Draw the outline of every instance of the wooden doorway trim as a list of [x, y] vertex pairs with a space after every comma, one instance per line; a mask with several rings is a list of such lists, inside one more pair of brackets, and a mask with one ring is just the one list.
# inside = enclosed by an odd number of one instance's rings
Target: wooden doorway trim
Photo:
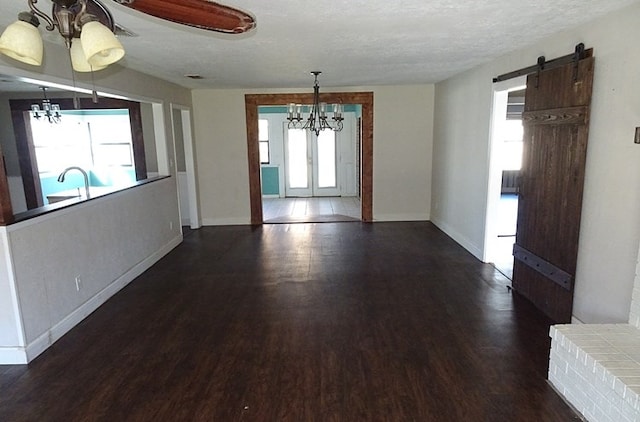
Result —
[[[282, 106], [290, 103], [307, 104], [313, 103], [313, 93], [296, 93], [292, 94], [245, 94], [249, 179], [250, 189], [251, 225], [259, 225], [263, 222], [258, 133], [258, 106]], [[373, 92], [355, 92], [353, 93], [324, 93], [320, 94], [320, 101], [328, 103], [357, 104], [362, 105], [362, 135], [361, 158], [361, 204], [362, 222], [373, 222], [372, 207], [373, 175]]]
[[12, 223], [14, 219], [8, 183], [8, 179], [5, 166], [4, 156], [0, 149], [0, 227]]

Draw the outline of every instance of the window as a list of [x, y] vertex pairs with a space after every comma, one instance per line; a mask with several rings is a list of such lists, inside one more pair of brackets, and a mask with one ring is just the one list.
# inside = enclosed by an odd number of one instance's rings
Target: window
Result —
[[500, 156], [501, 166], [503, 170], [520, 170], [522, 162], [523, 148], [523, 129], [522, 120], [505, 120], [502, 135], [503, 141], [503, 145]]
[[288, 172], [289, 188], [295, 188], [305, 189], [309, 188], [309, 184], [308, 163], [307, 159], [308, 155], [307, 146], [307, 132], [303, 129], [288, 129], [287, 145], [288, 163]]
[[259, 142], [259, 146], [260, 164], [270, 164], [269, 138], [269, 124], [268, 120], [264, 119], [259, 119], [258, 123], [259, 129], [258, 134]]
[[38, 120], [30, 116], [30, 122], [38, 170], [40, 174], [59, 173], [62, 169], [72, 166], [79, 166], [88, 170], [96, 168], [119, 167], [133, 168], [133, 150], [129, 112], [126, 108], [119, 110], [100, 110], [62, 111], [63, 116], [60, 123], [53, 125], [43, 120]]
[[[9, 99], [17, 148], [20, 155], [20, 167], [27, 209], [34, 209], [45, 205], [47, 193], [59, 188], [56, 177], [65, 167], [78, 166], [89, 172], [90, 186], [103, 187], [129, 186], [136, 181], [148, 178], [143, 133], [141, 105], [137, 102], [101, 97], [99, 103], [93, 103], [90, 98], [80, 98], [80, 107], [76, 109], [71, 98], [51, 98], [50, 100], [60, 105], [63, 116], [60, 124], [51, 124], [47, 122], [31, 121], [30, 112], [34, 99]], [[38, 132], [47, 132], [45, 137], [39, 137]]]
[[317, 137], [317, 161], [318, 183], [318, 188], [337, 188], [336, 149], [336, 133], [332, 130], [323, 130]]

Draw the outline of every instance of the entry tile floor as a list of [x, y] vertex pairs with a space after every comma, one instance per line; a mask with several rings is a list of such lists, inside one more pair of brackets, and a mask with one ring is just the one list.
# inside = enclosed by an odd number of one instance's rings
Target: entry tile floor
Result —
[[299, 223], [322, 222], [336, 222], [361, 221], [361, 205], [360, 198], [356, 197], [310, 197], [308, 198], [263, 198], [263, 219], [265, 223]]

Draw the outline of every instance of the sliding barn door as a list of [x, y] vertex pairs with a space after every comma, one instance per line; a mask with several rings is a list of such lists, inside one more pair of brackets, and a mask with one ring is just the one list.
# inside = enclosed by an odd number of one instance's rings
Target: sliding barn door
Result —
[[524, 129], [524, 149], [521, 176], [516, 243], [514, 247], [514, 263], [513, 288], [530, 300], [555, 322], [571, 322], [573, 296], [582, 203], [590, 103], [593, 77], [594, 59], [588, 49], [587, 57], [575, 63], [528, 75], [523, 119]]

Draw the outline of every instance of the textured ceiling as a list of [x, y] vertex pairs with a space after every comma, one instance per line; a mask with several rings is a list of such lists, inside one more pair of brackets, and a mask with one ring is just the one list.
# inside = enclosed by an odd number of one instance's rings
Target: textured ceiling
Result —
[[[295, 0], [231, 0], [223, 3], [248, 11], [257, 18], [257, 29], [248, 34], [238, 36], [224, 35], [178, 25], [141, 14], [108, 0], [102, 0], [112, 12], [117, 22], [139, 36], [121, 38], [127, 52], [123, 65], [192, 88], [295, 88], [312, 85], [311, 70], [322, 70], [320, 86], [347, 86], [434, 83], [514, 50], [527, 46], [551, 34], [576, 26], [640, 0], [406, 0], [399, 2], [376, 0], [327, 0], [323, 1]], [[2, 0], [0, 7], [0, 29], [6, 27], [16, 16], [19, 11], [27, 9], [26, 0]], [[205, 79], [195, 80], [185, 78], [184, 74], [199, 74]], [[50, 0], [40, 0], [39, 5], [48, 12]], [[61, 37], [46, 37], [61, 44]]]

